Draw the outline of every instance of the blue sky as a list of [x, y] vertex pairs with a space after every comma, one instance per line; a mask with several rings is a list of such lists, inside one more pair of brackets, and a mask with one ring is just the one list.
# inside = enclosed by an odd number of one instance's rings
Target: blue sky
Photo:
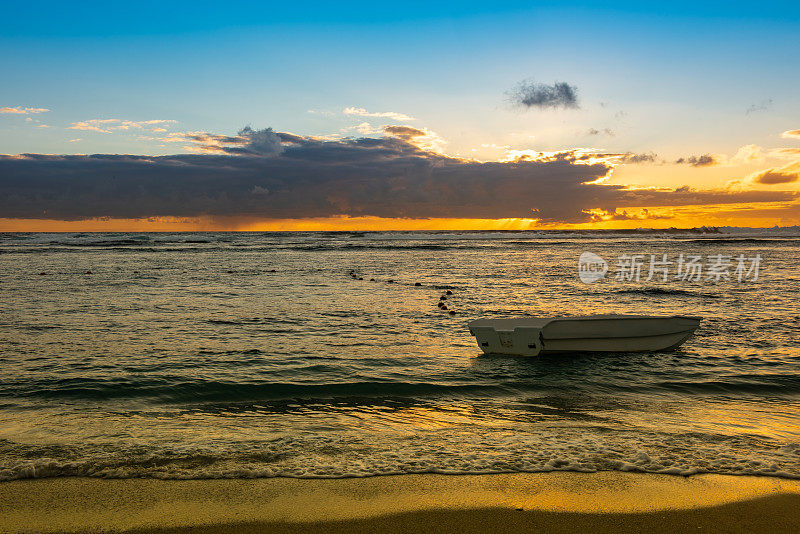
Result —
[[[114, 117], [129, 120], [174, 119], [186, 129], [232, 132], [245, 124], [313, 134], [329, 134], [345, 124], [306, 113], [310, 109], [336, 112], [348, 106], [407, 113], [454, 141], [463, 152], [474, 138], [490, 143], [498, 122], [537, 126], [542, 118], [508, 111], [504, 93], [521, 79], [563, 80], [577, 85], [586, 111], [601, 101], [624, 112], [645, 105], [663, 133], [659, 143], [680, 144], [674, 136], [692, 136], [683, 125], [660, 121], [657, 106], [676, 107], [679, 115], [696, 112], [721, 125], [695, 124], [713, 150], [733, 136], [728, 118], [771, 99], [770, 108], [746, 124], [758, 138], [779, 126], [772, 115], [798, 114], [798, 4], [669, 3], [669, 11], [653, 4], [582, 2], [563, 9], [553, 2], [527, 9], [523, 3], [492, 10], [478, 3], [376, 5], [357, 3], [334, 7], [317, 3], [298, 4], [246, 2], [224, 9], [217, 5], [148, 2], [115, 6], [32, 2], [15, 5], [15, 14], [0, 21], [0, 69], [9, 74], [0, 89], [0, 105], [42, 107], [52, 111], [38, 118], [59, 127], [85, 119]], [[60, 140], [59, 133], [15, 129], [7, 117], [1, 117], [4, 135], [0, 137], [6, 152], [69, 149]], [[82, 149], [120, 150], [132, 140], [93, 136]], [[540, 141], [551, 148], [567, 139], [549, 135]], [[452, 137], [466, 137], [461, 144]]]
[[598, 1], [548, 2], [509, 2], [495, 3], [462, 1], [452, 2], [407, 1], [400, 4], [356, 1], [344, 3], [320, 2], [273, 2], [241, 0], [232, 5], [213, 2], [179, 1], [166, 2], [149, 0], [132, 3], [33, 1], [16, 4], [0, 24], [3, 35], [26, 36], [109, 36], [170, 34], [210, 30], [229, 27], [259, 27], [285, 23], [308, 25], [398, 23], [406, 22], [450, 20], [497, 15], [514, 15], [551, 11], [598, 12], [661, 17], [707, 19], [797, 21], [800, 10], [794, 2], [727, 2], [723, 1], [621, 2]]
[[[185, 152], [184, 145], [162, 140], [169, 133], [200, 131], [231, 135], [245, 125], [304, 135], [336, 137], [378, 134], [382, 125], [397, 123], [392, 118], [344, 114], [345, 107], [361, 108], [372, 114], [395, 112], [415, 118], [405, 124], [437, 133], [447, 154], [484, 159], [502, 158], [507, 150], [553, 151], [581, 147], [610, 151], [655, 153], [667, 161], [705, 152], [732, 158], [742, 146], [751, 145], [772, 149], [786, 145], [780, 133], [800, 127], [800, 3], [672, 2], [664, 5], [638, 2], [507, 3], [502, 6], [473, 2], [349, 3], [345, 4], [241, 2], [229, 5], [188, 2], [88, 3], [31, 2], [14, 5], [0, 21], [0, 108], [42, 108], [47, 113], [0, 113], [0, 153], [104, 153], [165, 154]], [[509, 103], [509, 93], [523, 79], [549, 84], [560, 80], [577, 87], [580, 109], [518, 109]], [[614, 177], [631, 183], [675, 185], [690, 180], [717, 187], [756, 169], [745, 166], [737, 172], [709, 169], [697, 176], [654, 170], [621, 169]], [[75, 129], [81, 122], [109, 119], [134, 122], [162, 120], [163, 133], [135, 127], [104, 132]]]

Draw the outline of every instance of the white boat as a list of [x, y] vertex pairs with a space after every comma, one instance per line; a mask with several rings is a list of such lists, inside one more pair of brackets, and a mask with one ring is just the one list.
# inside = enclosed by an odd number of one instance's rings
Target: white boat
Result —
[[641, 352], [664, 351], [676, 348], [689, 338], [699, 326], [702, 317], [687, 316], [587, 315], [583, 316], [542, 318], [533, 317], [506, 319], [479, 319], [469, 323], [470, 333], [475, 337], [482, 351], [487, 354], [501, 354], [527, 356], [552, 353], [589, 352]]

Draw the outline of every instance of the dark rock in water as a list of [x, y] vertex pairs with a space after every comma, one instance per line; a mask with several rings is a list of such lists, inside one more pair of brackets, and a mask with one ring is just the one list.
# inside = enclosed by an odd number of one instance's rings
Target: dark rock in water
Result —
[[139, 274], [139, 271], [136, 270], [132, 272], [135, 274]]
[[84, 273], [87, 274], [93, 274], [91, 270], [88, 270]]
[[415, 285], [416, 286], [420, 286], [423, 285], [419, 282], [415, 282], [414, 286]]
[[394, 280], [393, 279], [389, 279], [388, 281], [387, 279], [387, 283], [394, 283]]
[[358, 280], [364, 280], [364, 278], [363, 277], [359, 277]]
[[447, 290], [446, 293], [446, 295], [452, 295], [453, 293], [451, 290]]
[[446, 301], [447, 299], [447, 297], [445, 296], [441, 296], [440, 299], [440, 301]]
[[454, 310], [450, 310], [449, 313], [450, 315], [454, 315], [457, 313]]
[[227, 272], [228, 274], [232, 274], [235, 272], [232, 270], [228, 270]]
[[448, 310], [448, 307], [445, 305], [441, 305], [440, 308], [444, 311]]
[[374, 282], [375, 280], [376, 282], [375, 278], [370, 278], [370, 281]]
[[272, 269], [267, 272], [273, 273], [278, 272], [274, 269]]
[[39, 275], [42, 276], [40, 275], [45, 275], [48, 273], [44, 272], [40, 272]]

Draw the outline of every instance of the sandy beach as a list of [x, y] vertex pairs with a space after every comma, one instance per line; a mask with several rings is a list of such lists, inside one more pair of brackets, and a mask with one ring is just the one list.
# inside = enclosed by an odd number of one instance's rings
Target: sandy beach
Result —
[[612, 472], [588, 474], [566, 473], [480, 475], [411, 475], [342, 479], [177, 480], [62, 478], [0, 483], [0, 531], [7, 533], [40, 532], [192, 532], [504, 532], [572, 532], [586, 530], [598, 532], [644, 531], [655, 532], [787, 532], [800, 530], [800, 482], [775, 478], [702, 475], [690, 477]]

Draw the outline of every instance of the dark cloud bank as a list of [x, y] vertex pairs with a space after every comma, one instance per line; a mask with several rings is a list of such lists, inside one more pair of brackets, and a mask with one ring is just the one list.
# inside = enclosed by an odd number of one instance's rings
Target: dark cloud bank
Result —
[[[676, 190], [627, 190], [621, 186], [589, 183], [606, 176], [612, 167], [606, 162], [587, 164], [594, 156], [569, 151], [544, 158], [502, 162], [480, 162], [457, 159], [421, 149], [412, 142], [426, 133], [406, 126], [388, 137], [335, 140], [323, 140], [264, 130], [243, 129], [237, 137], [197, 133], [184, 135], [203, 149], [219, 152], [162, 156], [116, 155], [40, 155], [0, 156], [0, 217], [75, 220], [100, 217], [133, 218], [160, 216], [253, 217], [258, 219], [324, 217], [340, 215], [415, 218], [484, 218], [535, 217], [547, 222], [579, 222], [592, 220], [586, 210], [599, 208], [615, 214], [618, 208], [790, 200], [795, 193], [755, 191], [744, 192]], [[605, 155], [618, 161], [631, 161], [635, 154]]]

